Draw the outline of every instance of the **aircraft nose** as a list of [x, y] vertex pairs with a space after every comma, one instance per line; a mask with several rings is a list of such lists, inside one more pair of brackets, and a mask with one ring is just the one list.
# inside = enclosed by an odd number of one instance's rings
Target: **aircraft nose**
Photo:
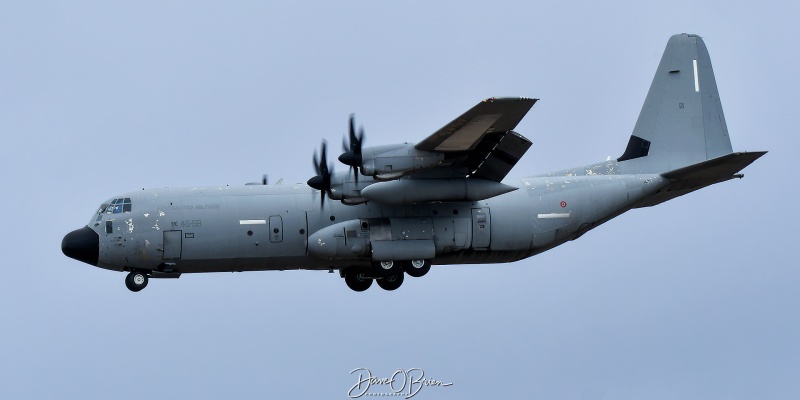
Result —
[[62, 241], [62, 252], [69, 257], [86, 263], [95, 266], [97, 265], [99, 257], [99, 235], [87, 226], [80, 229], [75, 230], [67, 234]]

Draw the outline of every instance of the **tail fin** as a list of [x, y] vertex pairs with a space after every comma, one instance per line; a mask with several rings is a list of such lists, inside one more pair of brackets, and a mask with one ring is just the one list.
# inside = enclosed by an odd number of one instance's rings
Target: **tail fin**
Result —
[[625, 152], [617, 161], [625, 161], [625, 170], [634, 173], [660, 173], [678, 169], [731, 153], [732, 148], [708, 51], [701, 37], [691, 34], [680, 34], [670, 37]]

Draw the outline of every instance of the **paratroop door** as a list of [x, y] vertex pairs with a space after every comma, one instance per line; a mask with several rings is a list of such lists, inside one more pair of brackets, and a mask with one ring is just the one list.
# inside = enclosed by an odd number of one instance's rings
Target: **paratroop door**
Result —
[[164, 231], [163, 234], [163, 260], [169, 260], [180, 259], [182, 251], [182, 230], [174, 230], [172, 231]]
[[490, 217], [489, 208], [477, 208], [472, 210], [472, 248], [476, 250], [484, 249], [488, 249], [491, 241], [490, 230]]

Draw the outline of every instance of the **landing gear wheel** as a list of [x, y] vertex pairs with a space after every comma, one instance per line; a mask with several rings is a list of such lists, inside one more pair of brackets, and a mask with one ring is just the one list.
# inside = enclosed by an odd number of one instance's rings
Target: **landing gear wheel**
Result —
[[401, 263], [394, 261], [382, 261], [378, 262], [373, 262], [373, 267], [381, 277], [389, 277], [395, 275], [399, 272], [402, 272], [403, 270]]
[[135, 271], [130, 273], [126, 276], [125, 281], [126, 287], [133, 292], [137, 292], [143, 289], [147, 286], [149, 279], [145, 273]]
[[432, 263], [428, 260], [411, 260], [405, 264], [405, 271], [409, 276], [416, 277], [421, 277], [428, 273]]
[[372, 284], [373, 279], [365, 276], [363, 272], [354, 271], [350, 271], [345, 274], [345, 281], [348, 287], [354, 291], [361, 292], [367, 290]]
[[404, 273], [401, 271], [391, 276], [387, 277], [377, 280], [378, 285], [383, 289], [388, 291], [392, 291], [398, 289], [402, 284], [404, 280]]

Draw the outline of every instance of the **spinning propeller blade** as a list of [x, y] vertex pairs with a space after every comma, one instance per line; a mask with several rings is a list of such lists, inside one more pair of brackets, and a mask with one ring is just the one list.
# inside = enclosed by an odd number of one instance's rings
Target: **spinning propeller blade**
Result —
[[354, 170], [356, 183], [358, 182], [359, 170], [363, 162], [362, 152], [363, 142], [365, 136], [363, 126], [360, 128], [357, 136], [355, 131], [354, 114], [351, 114], [349, 121], [349, 143], [343, 137], [343, 147], [344, 153], [338, 157], [339, 161], [346, 165], [350, 166]]
[[[317, 175], [308, 180], [307, 184], [311, 187], [327, 194], [328, 197], [332, 197], [331, 183], [332, 167], [329, 167], [327, 161], [327, 143], [324, 139], [321, 146], [321, 155], [318, 159], [316, 149], [312, 159], [315, 171]], [[321, 201], [320, 208], [324, 207], [325, 196], [321, 196]]]

